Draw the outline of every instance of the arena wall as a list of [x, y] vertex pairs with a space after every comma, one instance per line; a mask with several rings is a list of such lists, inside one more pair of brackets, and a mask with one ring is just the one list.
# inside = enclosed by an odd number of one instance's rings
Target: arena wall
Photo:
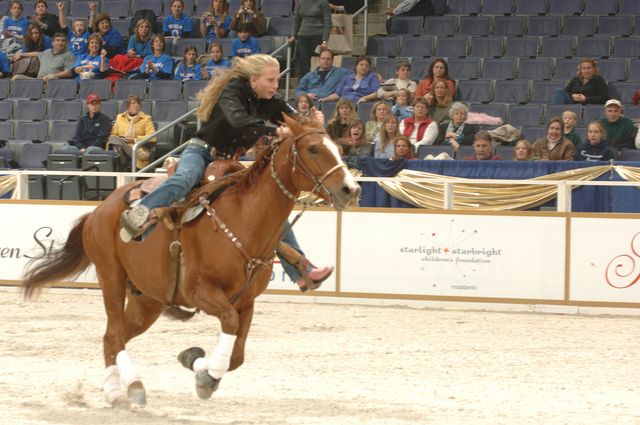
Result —
[[[317, 264], [336, 264], [336, 273], [313, 295], [323, 297], [451, 301], [466, 302], [638, 308], [640, 304], [640, 221], [636, 215], [536, 212], [484, 213], [398, 209], [357, 209], [342, 213], [320, 208], [306, 212], [295, 226], [296, 235], [308, 257]], [[76, 219], [94, 208], [98, 204], [84, 202], [0, 201], [0, 215], [5, 219], [0, 245], [0, 285], [15, 285], [19, 283], [24, 268], [30, 258], [44, 254], [56, 243], [62, 243]], [[268, 293], [292, 295], [301, 294], [285, 276], [280, 264], [276, 263]], [[95, 273], [92, 268], [72, 282], [57, 282], [55, 286], [97, 288]]]

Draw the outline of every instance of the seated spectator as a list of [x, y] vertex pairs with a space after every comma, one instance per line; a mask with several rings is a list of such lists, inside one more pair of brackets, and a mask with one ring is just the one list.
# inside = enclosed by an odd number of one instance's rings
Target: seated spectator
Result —
[[608, 90], [606, 81], [600, 76], [596, 61], [591, 58], [584, 58], [578, 66], [578, 71], [575, 77], [571, 79], [565, 88], [556, 89], [554, 96], [553, 103], [558, 104], [604, 104], [608, 97]]
[[333, 116], [328, 122], [326, 128], [327, 133], [334, 141], [338, 139], [347, 137], [347, 131], [349, 126], [354, 122], [360, 120], [351, 101], [347, 99], [340, 99], [337, 103]]
[[452, 97], [451, 96], [444, 81], [438, 81], [431, 86], [431, 90], [425, 97], [429, 103], [429, 115], [433, 121], [435, 121], [438, 125], [445, 124], [450, 120], [450, 109], [453, 103]]
[[[123, 158], [131, 158], [134, 144], [155, 132], [151, 116], [148, 115], [141, 111], [141, 99], [133, 95], [128, 97], [126, 103], [127, 111], [117, 115], [110, 135], [108, 139], [108, 146], [120, 152]], [[136, 153], [136, 168], [140, 169], [148, 165], [151, 152], [147, 144], [146, 146], [138, 147]], [[150, 140], [151, 143], [155, 143], [155, 138]]]
[[395, 103], [391, 110], [392, 114], [400, 121], [413, 115], [412, 98], [413, 100], [412, 93], [407, 89], [399, 89], [395, 99]]
[[383, 123], [384, 118], [391, 113], [390, 109], [387, 103], [383, 101], [377, 101], [373, 106], [371, 110], [370, 119], [366, 124], [365, 129], [366, 138], [369, 142], [373, 142], [376, 137], [379, 133]]
[[437, 139], [438, 133], [438, 125], [428, 117], [428, 101], [423, 97], [418, 97], [414, 100], [413, 107], [413, 116], [400, 121], [399, 130], [402, 135], [409, 137], [414, 146], [425, 145], [433, 145]]
[[589, 123], [587, 133], [587, 141], [581, 142], [579, 146], [577, 147], [574, 158], [577, 161], [608, 161], [615, 158], [615, 153], [606, 140], [607, 135], [600, 121], [593, 121]]
[[0, 78], [6, 78], [10, 76], [10, 64], [8, 59], [5, 54], [1, 51], [0, 52]]
[[193, 24], [192, 17], [184, 14], [183, 12], [184, 8], [184, 4], [183, 0], [172, 0], [171, 5], [171, 14], [166, 17], [163, 22], [163, 35], [178, 38], [187, 38], [191, 37]]
[[100, 35], [103, 42], [103, 47], [107, 53], [107, 57], [111, 58], [118, 54], [122, 54], [126, 53], [123, 39], [121, 34], [117, 30], [112, 27], [111, 21], [109, 15], [105, 13], [98, 13], [96, 16], [90, 15], [89, 22], [89, 26], [93, 28], [94, 33], [98, 33]]
[[201, 65], [196, 60], [198, 55], [197, 48], [192, 45], [187, 47], [186, 47], [183, 55], [183, 59], [176, 69], [173, 79], [182, 81], [193, 80], [202, 80], [202, 73]]
[[394, 9], [388, 8], [387, 9], [386, 13], [388, 17], [386, 24], [387, 33], [390, 33], [391, 25], [395, 17], [400, 16], [420, 16], [424, 17], [434, 15], [434, 8], [431, 0], [405, 0], [398, 3], [398, 4]]
[[34, 15], [30, 17], [30, 24], [36, 26], [45, 34], [50, 37], [52, 37], [57, 33], [62, 31], [58, 18], [55, 14], [48, 13], [48, 6], [46, 0], [37, 0], [34, 5]]
[[448, 88], [452, 98], [455, 98], [455, 89], [454, 82], [449, 78], [448, 71], [448, 66], [446, 62], [443, 58], [437, 58], [432, 61], [429, 67], [426, 78], [420, 81], [416, 90], [415, 97], [424, 96], [429, 93], [433, 84], [438, 81], [444, 81]]
[[319, 57], [319, 65], [316, 69], [309, 72], [301, 78], [296, 89], [296, 97], [306, 93], [314, 100], [318, 100], [322, 101], [333, 93], [342, 79], [342, 78], [350, 72], [344, 68], [333, 66], [334, 53], [328, 49], [321, 49]]
[[394, 139], [400, 135], [398, 127], [398, 119], [393, 115], [389, 114], [384, 118], [381, 130], [374, 140], [374, 158], [384, 158], [389, 159], [393, 157], [394, 153]]
[[152, 36], [151, 43], [153, 53], [145, 57], [137, 73], [133, 74], [128, 78], [132, 79], [165, 80], [172, 79], [174, 64], [172, 57], [164, 53], [165, 49], [165, 40], [163, 36], [158, 34]]
[[575, 130], [575, 126], [577, 122], [577, 115], [572, 111], [564, 111], [562, 115], [562, 119], [564, 124], [564, 136], [572, 142], [574, 146], [578, 146], [581, 142], [580, 135]]
[[575, 147], [572, 142], [564, 137], [564, 125], [562, 119], [558, 118], [552, 118], [547, 125], [547, 136], [534, 142], [533, 146], [534, 158], [541, 160], [573, 160], [575, 152]]
[[377, 75], [371, 71], [371, 62], [370, 58], [362, 56], [356, 60], [355, 71], [345, 75], [339, 84], [335, 92], [321, 101], [329, 101], [336, 100], [340, 98], [345, 98], [350, 100], [355, 103], [360, 103], [370, 101], [377, 98], [377, 92], [380, 85]]
[[23, 75], [27, 77], [35, 77], [39, 69], [39, 61], [38, 56], [40, 52], [51, 48], [51, 39], [43, 34], [40, 28], [30, 25], [24, 37], [24, 46], [23, 50], [14, 54], [9, 61], [12, 63], [12, 73], [14, 76]]
[[82, 79], [103, 79], [106, 75], [109, 68], [109, 61], [106, 49], [102, 48], [103, 43], [99, 34], [95, 33], [89, 37], [88, 44], [88, 49], [87, 53], [78, 57], [73, 66], [73, 71], [79, 84]]
[[138, 69], [143, 62], [144, 58], [152, 54], [151, 43], [151, 38], [152, 34], [151, 30], [152, 26], [148, 20], [144, 19], [139, 19], [134, 28], [134, 32], [128, 41], [128, 46], [126, 54], [116, 54], [110, 61], [110, 68], [122, 74], [133, 72]]
[[515, 161], [533, 161], [533, 150], [531, 144], [525, 139], [521, 139], [516, 142], [513, 153], [512, 159]]
[[638, 129], [630, 119], [623, 116], [624, 110], [621, 102], [615, 99], [610, 99], [605, 104], [605, 117], [600, 119], [600, 121], [607, 135], [607, 140], [610, 146], [617, 151], [627, 148], [640, 148], [640, 133]]
[[475, 139], [475, 135], [479, 130], [478, 125], [465, 123], [469, 112], [467, 107], [464, 103], [456, 102], [451, 105], [449, 112], [450, 121], [439, 125], [438, 144], [451, 145], [454, 147], [454, 151], [457, 152], [460, 145], [472, 145]]
[[26, 34], [30, 24], [28, 19], [23, 16], [23, 6], [20, 0], [12, 0], [9, 4], [8, 8], [9, 12], [2, 22], [1, 32], [6, 37], [12, 37], [23, 38]]
[[[56, 79], [73, 78], [73, 67], [76, 60], [75, 56], [67, 50], [67, 37], [62, 33], [56, 33], [53, 39], [52, 48], [46, 50], [37, 54], [39, 65], [38, 71], [35, 78], [42, 79], [45, 83], [52, 79]], [[13, 79], [25, 79], [34, 78], [24, 75], [18, 74], [13, 76]]]
[[52, 47], [52, 38], [44, 34], [40, 28], [33, 25], [30, 25], [23, 39], [25, 46], [22, 53], [23, 56], [29, 56], [26, 54], [31, 54], [31, 56], [36, 56], [38, 52], [41, 52]]
[[211, 58], [206, 64], [203, 70], [203, 79], [211, 79], [214, 75], [216, 68], [226, 69], [231, 67], [231, 62], [223, 56], [223, 49], [222, 45], [218, 42], [212, 42], [210, 45], [210, 54]]
[[[83, 20], [77, 19], [72, 21], [72, 27], [70, 30], [67, 24], [64, 10], [65, 8], [65, 2], [57, 2], [59, 24], [63, 32], [67, 34], [69, 45], [69, 49], [75, 56], [79, 56], [87, 52], [89, 32]], [[95, 2], [90, 2], [90, 14], [95, 14], [95, 9], [96, 7]]]
[[236, 37], [237, 29], [239, 25], [245, 25], [250, 31], [251, 35], [258, 37], [265, 35], [267, 31], [267, 21], [265, 17], [255, 4], [254, 0], [242, 0], [240, 7], [231, 20], [230, 25], [230, 37]]
[[86, 102], [88, 112], [78, 122], [74, 136], [64, 147], [56, 152], [57, 153], [91, 154], [96, 153], [104, 153], [107, 140], [111, 131], [112, 125], [111, 119], [104, 114], [100, 112], [100, 105], [101, 99], [97, 94], [92, 93], [87, 96]]
[[363, 122], [357, 119], [348, 126], [347, 137], [337, 139], [336, 141], [343, 149], [343, 159], [349, 167], [355, 167], [359, 158], [371, 156], [372, 154], [372, 145], [365, 137], [365, 126]]
[[310, 96], [306, 94], [301, 94], [303, 95], [298, 96], [295, 104], [295, 108], [301, 116], [308, 118], [311, 116], [311, 112], [313, 107], [313, 101]]
[[205, 37], [208, 43], [220, 38], [225, 38], [229, 34], [231, 18], [227, 12], [227, 3], [223, 0], [212, 0], [210, 12], [204, 12], [201, 17], [201, 32]]
[[396, 77], [388, 79], [383, 83], [378, 91], [378, 98], [386, 100], [394, 100], [401, 89], [408, 89], [412, 95], [416, 93], [417, 86], [415, 82], [409, 79], [411, 68], [410, 62], [403, 61], [396, 64]]
[[231, 57], [245, 57], [254, 54], [261, 53], [261, 49], [257, 39], [251, 35], [249, 30], [246, 26], [242, 25], [238, 25], [237, 30], [237, 38], [232, 41], [231, 48]]
[[413, 160], [418, 159], [415, 153], [415, 149], [411, 142], [409, 138], [405, 136], [399, 136], [394, 139], [393, 143], [394, 149], [394, 154], [391, 159], [394, 160], [398, 160], [402, 159], [409, 160]]
[[464, 160], [501, 160], [502, 158], [496, 155], [492, 152], [492, 148], [491, 135], [487, 131], [481, 130], [475, 134], [474, 139], [473, 145], [474, 149], [474, 155], [467, 156], [462, 159]]

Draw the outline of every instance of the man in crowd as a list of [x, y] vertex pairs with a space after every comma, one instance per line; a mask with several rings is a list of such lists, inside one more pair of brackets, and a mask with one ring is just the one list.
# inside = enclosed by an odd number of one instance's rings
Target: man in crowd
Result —
[[492, 147], [491, 136], [487, 131], [481, 130], [475, 134], [474, 141], [473, 145], [475, 153], [474, 155], [464, 157], [463, 160], [501, 160], [502, 158], [492, 153]]
[[638, 129], [630, 119], [623, 116], [624, 110], [622, 103], [616, 99], [609, 99], [605, 104], [605, 117], [601, 118], [600, 121], [606, 131], [607, 137], [607, 141], [611, 147], [618, 151], [624, 148], [640, 148], [640, 143]]
[[57, 153], [71, 153], [80, 154], [105, 153], [105, 146], [112, 129], [112, 120], [104, 114], [100, 112], [100, 105], [101, 99], [97, 94], [92, 93], [88, 95], [86, 102], [88, 111], [86, 115], [82, 117], [78, 123], [74, 137]]
[[[45, 84], [49, 79], [72, 78], [72, 68], [76, 58], [71, 52], [67, 51], [67, 37], [62, 33], [56, 33], [53, 39], [52, 48], [38, 53], [37, 56], [40, 64], [36, 78], [44, 80]], [[31, 77], [19, 74], [12, 76], [13, 79], [31, 79]], [[18, 52], [16, 55], [20, 55]]]
[[314, 100], [322, 99], [333, 93], [344, 76], [350, 72], [346, 69], [333, 66], [333, 52], [328, 49], [324, 49], [320, 52], [319, 59], [319, 65], [315, 70], [311, 71], [302, 77], [296, 90], [296, 97], [306, 93]]

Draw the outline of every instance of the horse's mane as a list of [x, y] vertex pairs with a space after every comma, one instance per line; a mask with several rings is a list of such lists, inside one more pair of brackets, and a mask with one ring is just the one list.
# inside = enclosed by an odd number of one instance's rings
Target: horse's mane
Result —
[[233, 188], [230, 193], [240, 192], [238, 193], [246, 193], [250, 191], [254, 188], [263, 172], [271, 162], [274, 146], [273, 144], [265, 149], [261, 150], [248, 171]]

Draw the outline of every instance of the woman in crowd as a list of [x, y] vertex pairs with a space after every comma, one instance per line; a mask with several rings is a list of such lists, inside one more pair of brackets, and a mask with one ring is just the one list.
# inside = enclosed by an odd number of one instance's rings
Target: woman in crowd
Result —
[[118, 54], [112, 58], [110, 64], [111, 68], [125, 73], [133, 71], [140, 67], [145, 57], [152, 54], [151, 42], [152, 28], [151, 23], [145, 19], [139, 19], [136, 24], [133, 33], [128, 42], [128, 49], [126, 54]]
[[210, 60], [206, 64], [203, 70], [203, 79], [209, 79], [213, 78], [216, 68], [231, 68], [231, 62], [223, 56], [223, 49], [222, 45], [218, 42], [212, 42], [210, 45]]
[[347, 137], [338, 139], [336, 141], [343, 149], [343, 158], [346, 164], [351, 167], [356, 167], [359, 158], [372, 156], [373, 145], [365, 138], [365, 125], [361, 120], [356, 120], [349, 125], [347, 132]]
[[[111, 135], [108, 140], [108, 145], [122, 152], [125, 157], [131, 158], [133, 145], [137, 142], [155, 132], [151, 116], [148, 115], [141, 111], [141, 99], [133, 95], [127, 98], [126, 103], [127, 110], [117, 115], [112, 128]], [[146, 145], [137, 149], [136, 154], [136, 168], [140, 169], [148, 165], [151, 149]], [[150, 140], [151, 143], [155, 143], [155, 138]]]
[[417, 159], [415, 153], [415, 149], [411, 142], [409, 138], [405, 136], [399, 136], [394, 139], [394, 156], [390, 159], [395, 160], [403, 159], [408, 160], [413, 160]]
[[526, 139], [522, 139], [517, 141], [514, 148], [512, 160], [516, 161], [529, 161], [533, 160], [533, 150], [531, 145]]
[[101, 37], [103, 42], [103, 47], [107, 52], [107, 57], [110, 58], [118, 54], [122, 54], [126, 53], [122, 35], [117, 30], [113, 28], [109, 15], [105, 13], [98, 13], [96, 16], [90, 15], [89, 22], [89, 26], [93, 29], [94, 33], [98, 33]]
[[444, 81], [438, 81], [431, 86], [431, 90], [425, 97], [429, 103], [429, 117], [439, 125], [448, 122], [450, 118], [449, 114], [453, 101], [450, 93]]
[[172, 57], [164, 53], [165, 49], [165, 41], [163, 35], [157, 34], [152, 36], [151, 43], [153, 53], [145, 57], [139, 69], [139, 73], [133, 74], [129, 79], [142, 79], [157, 80], [161, 79], [165, 80], [172, 79], [174, 63]]
[[389, 106], [386, 102], [382, 101], [378, 101], [374, 103], [372, 108], [369, 121], [367, 121], [365, 128], [366, 138], [368, 141], [373, 142], [380, 131], [383, 124], [383, 120], [391, 113]]
[[551, 119], [547, 126], [547, 133], [546, 137], [536, 140], [533, 145], [533, 151], [535, 159], [544, 160], [573, 160], [575, 153], [575, 147], [571, 141], [564, 137], [564, 125], [561, 118], [556, 117]]
[[448, 115], [449, 121], [439, 125], [439, 133], [438, 138], [439, 144], [451, 145], [454, 147], [454, 151], [458, 151], [460, 145], [472, 145], [474, 141], [474, 135], [480, 130], [476, 124], [469, 124], [465, 123], [468, 113], [468, 109], [465, 104], [459, 102], [455, 102], [450, 107]]
[[359, 119], [352, 102], [347, 99], [341, 99], [337, 102], [334, 114], [327, 124], [326, 130], [329, 136], [334, 140], [346, 137], [348, 128], [353, 121], [358, 121]]
[[295, 108], [301, 116], [306, 117], [310, 117], [313, 106], [313, 101], [308, 94], [303, 94], [298, 96], [295, 104]]
[[455, 96], [455, 88], [453, 80], [451, 80], [448, 74], [448, 66], [446, 62], [443, 58], [435, 58], [430, 65], [426, 78], [419, 82], [416, 92], [416, 97], [421, 96], [425, 96], [430, 90], [433, 84], [438, 81], [444, 81], [453, 99]]
[[23, 50], [22, 56], [37, 56], [38, 53], [43, 51], [52, 47], [52, 40], [49, 36], [45, 35], [39, 27], [32, 25], [30, 25], [24, 37], [24, 44], [25, 46]]
[[186, 81], [191, 80], [201, 80], [203, 72], [202, 71], [201, 66], [196, 60], [198, 55], [197, 48], [192, 45], [185, 48], [182, 61], [181, 62], [176, 69], [173, 79], [176, 80]]
[[39, 27], [43, 33], [52, 38], [57, 33], [62, 31], [58, 17], [54, 14], [48, 13], [48, 6], [46, 0], [37, 0], [34, 5], [34, 15], [30, 17], [30, 24]]
[[320, 50], [327, 48], [332, 23], [331, 16], [331, 11], [327, 0], [296, 0], [294, 10], [294, 19], [291, 37], [287, 40], [290, 43], [296, 42], [294, 62], [294, 75], [300, 78], [309, 72], [310, 68], [310, 59], [317, 47], [320, 46]]
[[249, 28], [252, 36], [259, 37], [265, 35], [267, 28], [267, 21], [265, 17], [255, 4], [255, 0], [242, 0], [239, 10], [233, 16], [230, 23], [230, 37], [236, 37], [236, 32], [239, 25], [244, 25]]
[[183, 13], [184, 7], [184, 0], [173, 0], [171, 3], [171, 14], [167, 15], [163, 22], [163, 35], [167, 37], [182, 38], [187, 38], [191, 37], [193, 24], [192, 17]]
[[73, 71], [79, 83], [82, 79], [103, 79], [106, 75], [109, 68], [109, 60], [107, 57], [107, 51], [102, 48], [103, 43], [99, 34], [93, 33], [88, 40], [88, 48], [87, 53], [78, 57], [73, 67]]
[[400, 122], [399, 130], [401, 134], [408, 137], [414, 146], [423, 145], [431, 145], [435, 143], [438, 135], [438, 125], [428, 117], [428, 101], [423, 97], [418, 97], [414, 100], [413, 107], [413, 116], [405, 119]]
[[[57, 2], [59, 27], [60, 26], [62, 32], [67, 34], [68, 42], [68, 50], [74, 54], [77, 57], [86, 53], [87, 51], [88, 39], [90, 34], [84, 21], [80, 19], [74, 19], [72, 22], [72, 27], [70, 30], [68, 27], [64, 10], [65, 8], [65, 2]], [[90, 5], [90, 15], [95, 15], [95, 4], [92, 8]]]
[[231, 17], [227, 14], [227, 3], [223, 0], [212, 0], [211, 7], [209, 12], [204, 12], [201, 17], [201, 33], [206, 37], [208, 44], [218, 39], [227, 37], [230, 30]]
[[337, 100], [341, 98], [345, 98], [355, 103], [360, 103], [375, 100], [377, 97], [377, 92], [380, 86], [379, 80], [376, 74], [371, 71], [371, 61], [369, 57], [362, 56], [357, 59], [354, 72], [345, 75], [339, 84], [334, 93], [320, 100], [321, 102]]
[[604, 104], [608, 98], [608, 89], [606, 81], [600, 76], [597, 64], [595, 60], [591, 58], [585, 58], [580, 62], [576, 76], [570, 80], [565, 88], [556, 89], [553, 101], [556, 104], [570, 104], [574, 103], [581, 104]]
[[393, 140], [400, 135], [398, 127], [398, 121], [396, 117], [390, 114], [385, 117], [380, 132], [374, 140], [374, 158], [392, 158], [394, 154], [394, 147]]

